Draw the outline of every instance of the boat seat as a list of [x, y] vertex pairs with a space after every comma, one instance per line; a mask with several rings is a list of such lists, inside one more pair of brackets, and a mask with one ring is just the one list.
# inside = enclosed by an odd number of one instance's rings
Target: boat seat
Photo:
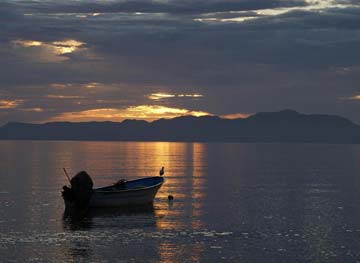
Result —
[[114, 188], [118, 190], [121, 189], [126, 189], [126, 181], [125, 179], [121, 179], [117, 181], [113, 186]]

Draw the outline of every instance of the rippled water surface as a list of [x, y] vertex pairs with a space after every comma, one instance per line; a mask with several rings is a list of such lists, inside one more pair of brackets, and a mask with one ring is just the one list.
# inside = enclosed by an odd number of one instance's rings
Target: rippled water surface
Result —
[[[360, 262], [360, 147], [355, 145], [250, 144], [220, 144], [147, 142], [61, 142], [1, 141], [0, 149], [0, 262], [164, 262], [168, 263], [185, 262]], [[152, 207], [141, 209], [125, 209], [95, 211], [80, 222], [69, 222], [62, 219], [63, 203], [60, 193], [61, 187], [67, 183], [61, 168], [66, 167], [71, 174], [84, 169], [92, 176], [96, 186], [108, 185], [121, 178], [131, 179], [146, 176], [157, 175], [161, 165], [166, 167], [166, 182], [160, 190]], [[169, 194], [175, 197], [171, 204], [166, 199]]]

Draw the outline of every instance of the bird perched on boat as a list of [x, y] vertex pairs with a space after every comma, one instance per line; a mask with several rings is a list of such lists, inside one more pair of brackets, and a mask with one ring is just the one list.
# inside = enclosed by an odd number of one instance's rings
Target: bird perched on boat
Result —
[[164, 167], [162, 167], [160, 171], [160, 176], [163, 176], [164, 174]]

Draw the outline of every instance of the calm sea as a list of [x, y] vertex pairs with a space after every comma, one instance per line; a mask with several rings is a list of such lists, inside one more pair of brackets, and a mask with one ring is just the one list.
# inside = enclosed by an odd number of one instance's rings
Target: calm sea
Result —
[[[167, 263], [196, 262], [360, 262], [360, 145], [250, 144], [139, 142], [63, 142], [31, 141], [0, 141], [0, 262], [162, 262]], [[95, 213], [78, 223], [65, 222], [62, 217], [64, 208], [60, 192], [62, 186], [67, 183], [62, 171], [63, 166], [72, 174], [84, 169], [91, 175], [97, 187], [110, 184], [121, 178], [130, 179], [146, 176], [157, 175], [161, 166], [165, 166], [165, 183], [158, 194], [152, 208], [136, 211], [114, 210]], [[166, 199], [169, 194], [175, 197], [171, 204]]]

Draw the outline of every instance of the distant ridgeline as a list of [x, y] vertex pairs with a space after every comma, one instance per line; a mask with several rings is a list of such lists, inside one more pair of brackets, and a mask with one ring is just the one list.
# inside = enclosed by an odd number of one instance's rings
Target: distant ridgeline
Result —
[[0, 139], [5, 140], [81, 140], [114, 141], [182, 141], [189, 142], [193, 141], [204, 142], [286, 142], [309, 143], [360, 143], [360, 126], [342, 117], [326, 115], [307, 115], [288, 110], [277, 112], [259, 113], [244, 119], [224, 119], [213, 116], [196, 117], [190, 116], [179, 117], [172, 119], [161, 119], [151, 122], [135, 120], [126, 120], [120, 123], [116, 122], [90, 122], [82, 123], [58, 122], [39, 124], [17, 123], [13, 122], [0, 127]]

